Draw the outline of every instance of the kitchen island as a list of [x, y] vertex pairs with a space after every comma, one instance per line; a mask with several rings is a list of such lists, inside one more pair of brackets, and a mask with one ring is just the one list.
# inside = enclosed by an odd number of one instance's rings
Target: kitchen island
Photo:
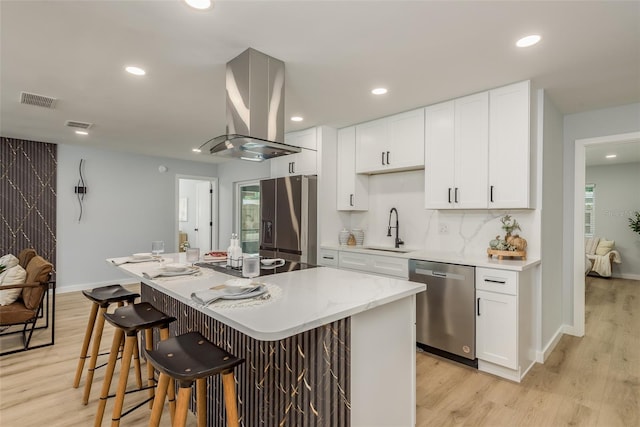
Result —
[[[415, 426], [415, 295], [426, 289], [424, 284], [323, 267], [271, 275], [259, 278], [270, 290], [271, 298], [254, 302], [231, 304], [226, 300], [202, 308], [191, 299], [191, 293], [208, 289], [234, 279], [229, 275], [204, 268], [197, 275], [149, 279], [142, 275], [158, 269], [158, 262], [120, 264], [118, 268], [140, 281], [142, 298], [178, 320], [171, 326], [171, 335], [197, 330], [213, 342], [245, 360], [236, 370], [239, 412], [243, 426]], [[209, 407], [209, 426], [225, 426], [220, 380], [216, 377], [208, 382]], [[184, 254], [165, 255], [166, 262], [184, 261]]]

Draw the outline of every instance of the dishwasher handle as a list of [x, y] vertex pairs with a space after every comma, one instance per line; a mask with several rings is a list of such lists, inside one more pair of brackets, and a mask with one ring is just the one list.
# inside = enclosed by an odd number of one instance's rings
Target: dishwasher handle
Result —
[[443, 279], [464, 281], [466, 279], [465, 275], [461, 274], [453, 273], [448, 273], [432, 270], [420, 268], [416, 268], [412, 271], [417, 275], [429, 276]]

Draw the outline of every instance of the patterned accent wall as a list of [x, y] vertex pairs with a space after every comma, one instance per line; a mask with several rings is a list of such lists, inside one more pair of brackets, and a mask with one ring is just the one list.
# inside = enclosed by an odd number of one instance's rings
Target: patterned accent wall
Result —
[[16, 254], [22, 249], [33, 248], [42, 256], [55, 265], [56, 257], [56, 212], [57, 180], [57, 145], [54, 144], [0, 137], [0, 256], [9, 253]]
[[[173, 298], [142, 283], [141, 288], [142, 299], [167, 314], [176, 317], [177, 321], [170, 325], [171, 336], [197, 331], [217, 345], [246, 360], [235, 369], [240, 426], [248, 427], [350, 427], [350, 317], [277, 341], [258, 341]], [[226, 427], [221, 379], [217, 376], [207, 381], [207, 427]], [[154, 340], [159, 338], [156, 330]], [[194, 406], [192, 397], [192, 411]]]

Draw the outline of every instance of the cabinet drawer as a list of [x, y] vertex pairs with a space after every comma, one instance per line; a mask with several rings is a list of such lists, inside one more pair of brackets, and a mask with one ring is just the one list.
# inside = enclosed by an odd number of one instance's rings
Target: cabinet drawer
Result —
[[318, 262], [320, 265], [332, 267], [338, 267], [338, 251], [336, 250], [324, 249], [320, 249], [320, 254]]
[[344, 269], [349, 269], [363, 271], [369, 271], [369, 258], [366, 254], [352, 253], [348, 253], [340, 250], [339, 257], [339, 268]]
[[476, 268], [476, 290], [482, 290], [511, 295], [517, 295], [517, 272], [511, 271], [493, 269], [483, 268]]
[[379, 256], [371, 256], [372, 270], [373, 272], [405, 279], [408, 279], [408, 259]]

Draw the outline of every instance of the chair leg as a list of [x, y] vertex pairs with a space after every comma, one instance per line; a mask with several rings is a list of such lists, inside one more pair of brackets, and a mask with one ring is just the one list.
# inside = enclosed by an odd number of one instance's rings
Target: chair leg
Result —
[[235, 385], [234, 373], [231, 371], [222, 374], [223, 390], [227, 420], [227, 427], [239, 427], [239, 423]]
[[91, 357], [87, 374], [82, 404], [86, 405], [88, 404], [94, 373], [99, 352], [104, 325], [105, 321], [104, 314], [106, 311], [106, 307], [100, 307], [94, 338]]
[[206, 378], [196, 379], [196, 407], [197, 423], [197, 427], [206, 427], [207, 414], [206, 409]]
[[185, 427], [186, 423], [187, 413], [190, 400], [191, 392], [191, 387], [180, 387], [179, 390], [177, 402], [175, 422], [171, 423], [173, 427]]
[[158, 427], [159, 425], [163, 409], [170, 377], [162, 373], [160, 373], [158, 380], [158, 384], [156, 388], [156, 392], [154, 397], [152, 410], [149, 423], [149, 427]]
[[[150, 387], [148, 393], [150, 398], [154, 398], [154, 391], [153, 387], [155, 382], [154, 379], [154, 368], [151, 363], [147, 359], [147, 385]], [[152, 329], [147, 329], [143, 332], [145, 332], [145, 350], [153, 350], [153, 333]], [[151, 401], [149, 403], [150, 408], [152, 408], [154, 403], [155, 402]]]
[[112, 416], [112, 427], [118, 427], [120, 422], [125, 394], [134, 345], [134, 340], [138, 339], [136, 335], [126, 335], [124, 353], [121, 360], [121, 371], [120, 371], [118, 387], [115, 398]]
[[86, 358], [87, 358], [88, 350], [98, 311], [99, 306], [95, 303], [92, 303], [90, 314], [87, 324], [84, 339], [81, 350], [78, 363], [74, 381], [73, 387], [78, 389], [80, 381]]
[[[175, 383], [174, 378], [170, 378], [168, 393], [169, 397], [169, 408], [172, 424], [175, 422], [176, 406]], [[160, 328], [160, 339], [165, 340], [169, 338], [169, 328]]]
[[133, 356], [134, 365], [135, 369], [136, 380], [138, 388], [140, 389], [143, 387], [141, 374], [140, 359], [140, 355], [138, 341], [136, 336], [136, 339], [134, 343]]
[[116, 328], [114, 335], [111, 349], [103, 383], [97, 411], [94, 424], [95, 427], [99, 427], [102, 425], [106, 404], [108, 397], [115, 367], [119, 352], [119, 348], [123, 338], [124, 334], [123, 330], [119, 328]]

